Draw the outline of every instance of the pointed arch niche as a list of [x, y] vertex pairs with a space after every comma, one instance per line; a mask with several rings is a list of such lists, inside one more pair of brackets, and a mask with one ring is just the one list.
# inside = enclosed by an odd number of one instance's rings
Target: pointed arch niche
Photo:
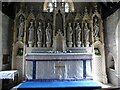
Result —
[[[14, 34], [13, 39], [13, 45], [12, 60], [12, 69], [14, 70], [15, 69], [19, 70], [19, 75], [20, 77], [18, 81], [21, 82], [22, 81], [22, 77], [23, 69], [22, 71], [23, 64], [23, 60], [24, 54], [23, 56], [24, 46], [24, 41], [26, 26], [26, 16], [23, 9], [22, 5], [21, 4], [20, 10], [16, 15], [16, 16], [14, 20], [14, 26], [13, 30], [14, 28], [13, 36]], [[22, 20], [22, 22], [20, 21]], [[22, 16], [22, 19], [21, 18]]]

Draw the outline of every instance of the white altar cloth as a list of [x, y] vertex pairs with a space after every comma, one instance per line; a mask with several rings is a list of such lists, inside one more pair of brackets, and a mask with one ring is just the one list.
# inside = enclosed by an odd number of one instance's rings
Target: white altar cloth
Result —
[[30, 59], [35, 60], [33, 59], [37, 59], [41, 60], [39, 59], [43, 60], [50, 59], [48, 60], [53, 59], [51, 60], [56, 59], [86, 59], [84, 58], [89, 59], [90, 58], [91, 60], [92, 56], [92, 53], [28, 53], [25, 55], [26, 59]]
[[8, 71], [0, 71], [0, 79], [10, 79], [14, 80], [16, 75], [18, 75], [18, 71], [16, 70], [10, 70]]
[[91, 68], [92, 60], [92, 54], [90, 53], [83, 53], [85, 54], [81, 53], [27, 53], [25, 58], [26, 60], [26, 79], [31, 80], [42, 80], [40, 79], [49, 80], [70, 80], [87, 79], [92, 79], [92, 66]]

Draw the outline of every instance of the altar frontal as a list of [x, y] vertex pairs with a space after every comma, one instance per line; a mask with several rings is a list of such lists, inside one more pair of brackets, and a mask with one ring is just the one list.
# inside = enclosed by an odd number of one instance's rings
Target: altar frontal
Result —
[[90, 54], [71, 53], [48, 53], [50, 54], [46, 53], [29, 53], [28, 55], [27, 53], [26, 60], [26, 79], [29, 80], [79, 80], [88, 79], [92, 79], [92, 55]]

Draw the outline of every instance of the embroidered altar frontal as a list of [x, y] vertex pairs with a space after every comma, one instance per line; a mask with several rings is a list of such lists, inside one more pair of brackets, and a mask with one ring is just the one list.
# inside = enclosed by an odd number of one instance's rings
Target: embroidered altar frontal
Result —
[[[32, 58], [26, 59], [26, 79], [29, 80], [41, 80], [46, 81], [46, 80], [50, 81], [57, 80], [85, 80], [92, 79], [92, 69], [91, 64], [92, 64], [91, 60], [93, 59], [86, 57], [88, 58], [71, 58], [73, 57], [72, 54], [71, 55], [72, 57], [70, 58], [65, 58], [61, 56], [62, 57], [53, 55], [48, 59], [46, 56], [45, 59], [38, 58], [34, 56], [34, 58]], [[75, 53], [74, 56], [76, 56]], [[54, 58], [51, 57], [54, 56]]]

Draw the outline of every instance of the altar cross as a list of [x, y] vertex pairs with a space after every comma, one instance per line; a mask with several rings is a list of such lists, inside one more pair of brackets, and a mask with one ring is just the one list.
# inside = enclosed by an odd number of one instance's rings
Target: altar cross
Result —
[[62, 77], [62, 72], [63, 74], [62, 69], [65, 68], [65, 64], [64, 66], [61, 62], [57, 62], [59, 63], [54, 67], [58, 69], [58, 75], [60, 80]]

